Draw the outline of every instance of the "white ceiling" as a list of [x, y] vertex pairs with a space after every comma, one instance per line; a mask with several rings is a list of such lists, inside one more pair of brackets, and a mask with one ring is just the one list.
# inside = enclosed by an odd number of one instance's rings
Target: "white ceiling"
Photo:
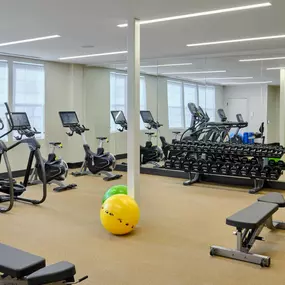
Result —
[[[238, 6], [266, 2], [261, 0], [132, 0], [1, 0], [0, 19], [0, 30], [1, 38], [0, 43], [37, 37], [59, 34], [61, 38], [51, 40], [1, 47], [0, 52], [41, 58], [41, 59], [57, 61], [59, 57], [64, 57], [95, 53], [111, 52], [127, 49], [127, 29], [117, 28], [117, 24], [125, 23], [129, 17], [136, 17], [143, 20]], [[285, 55], [285, 39], [233, 44], [188, 48], [185, 44], [231, 39], [285, 34], [285, 0], [268, 0], [272, 3], [272, 7], [246, 11], [173, 21], [141, 26], [141, 57], [150, 63], [181, 62], [194, 62], [193, 66], [166, 68], [167, 72], [184, 70], [191, 71], [198, 69], [226, 69], [228, 73], [211, 75], [211, 77], [246, 76], [254, 76], [254, 81], [265, 80], [273, 80], [273, 84], [279, 84], [279, 72], [261, 69], [261, 63], [239, 63], [237, 59], [246, 56], [262, 55], [266, 56]], [[127, 55], [116, 55], [75, 60], [71, 62], [93, 65], [101, 65], [112, 62], [121, 62], [126, 60]], [[269, 67], [285, 64], [284, 60], [264, 63]], [[232, 54], [225, 58], [218, 58], [217, 54], [221, 55]], [[81, 48], [85, 45], [93, 45], [94, 48]], [[208, 56], [216, 54], [215, 58]], [[207, 60], [203, 59], [207, 55]]]

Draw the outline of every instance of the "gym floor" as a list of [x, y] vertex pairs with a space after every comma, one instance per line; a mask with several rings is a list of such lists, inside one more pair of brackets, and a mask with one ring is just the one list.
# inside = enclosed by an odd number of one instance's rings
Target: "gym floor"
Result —
[[[285, 250], [285, 231], [270, 232], [266, 228], [262, 233], [266, 240], [265, 242], [256, 242], [253, 252], [271, 256], [272, 264], [270, 268], [261, 268], [256, 265], [215, 257], [209, 257], [209, 245], [217, 245], [234, 248], [236, 239], [232, 233], [235, 229], [224, 224], [226, 217], [256, 201], [258, 195], [248, 195], [247, 189], [224, 187], [216, 185], [202, 184], [191, 187], [182, 186], [183, 180], [155, 176], [141, 175], [141, 221], [133, 234], [123, 237], [113, 236], [105, 231], [100, 224], [99, 213], [103, 193], [110, 185], [126, 183], [126, 173], [120, 181], [107, 182], [95, 177], [69, 177], [69, 182], [77, 182], [78, 189], [55, 194], [50, 186], [47, 202], [40, 206], [34, 206], [18, 203], [10, 213], [0, 215], [1, 241], [2, 242], [45, 257], [50, 264], [64, 259], [76, 264], [78, 278], [88, 274], [90, 278], [83, 284], [102, 285], [145, 285], [149, 284], [180, 285], [196, 285], [271, 284], [284, 284]], [[31, 186], [27, 192], [27, 196], [36, 195], [40, 186]], [[285, 209], [277, 212], [276, 218], [285, 220]]]

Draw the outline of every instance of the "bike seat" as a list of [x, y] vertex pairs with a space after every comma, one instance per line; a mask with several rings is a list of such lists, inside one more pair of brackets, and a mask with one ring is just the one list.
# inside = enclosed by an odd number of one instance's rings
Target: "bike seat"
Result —
[[181, 133], [180, 131], [173, 131], [172, 133], [177, 135]]
[[57, 146], [59, 146], [63, 143], [59, 142], [49, 142], [50, 145]]
[[108, 138], [106, 137], [97, 137], [98, 140], [106, 140]]
[[149, 135], [151, 135], [149, 136], [156, 134], [153, 132], [148, 132], [144, 134]]

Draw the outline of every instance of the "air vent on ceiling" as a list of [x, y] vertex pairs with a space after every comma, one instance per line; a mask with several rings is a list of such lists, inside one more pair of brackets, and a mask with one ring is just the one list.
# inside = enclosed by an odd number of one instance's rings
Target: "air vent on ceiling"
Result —
[[0, 52], [0, 55], [4, 56], [13, 57], [23, 58], [30, 59], [35, 59], [39, 60], [43, 59], [41, 57], [37, 57], [25, 55], [18, 54], [14, 54], [2, 52]]

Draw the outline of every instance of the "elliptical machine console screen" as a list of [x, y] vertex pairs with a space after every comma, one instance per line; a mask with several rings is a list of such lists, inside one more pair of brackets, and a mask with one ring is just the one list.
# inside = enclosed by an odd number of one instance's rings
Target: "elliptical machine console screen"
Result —
[[124, 114], [123, 111], [111, 111], [112, 116], [114, 120], [115, 124], [124, 124], [126, 123], [126, 119]]
[[24, 112], [12, 112], [10, 117], [6, 114], [8, 121], [11, 127], [12, 127], [13, 124], [13, 130], [22, 129], [27, 129], [31, 128], [31, 127], [27, 114]]
[[79, 121], [76, 112], [72, 111], [65, 111], [63, 112], [59, 112], [60, 117], [63, 125], [64, 127], [68, 127], [73, 126], [79, 124]]
[[153, 116], [152, 115], [150, 111], [140, 111], [140, 112], [143, 122], [148, 124], [152, 122], [154, 122]]

